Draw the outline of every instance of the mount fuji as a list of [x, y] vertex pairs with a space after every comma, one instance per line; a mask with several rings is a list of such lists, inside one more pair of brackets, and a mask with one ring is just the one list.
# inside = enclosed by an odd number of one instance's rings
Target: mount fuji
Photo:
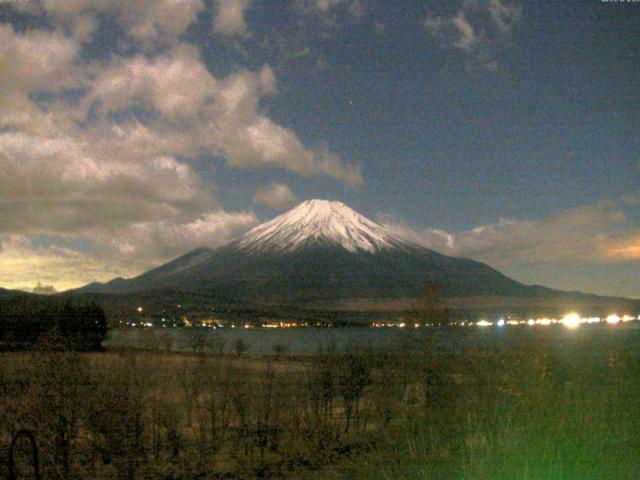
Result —
[[427, 282], [436, 282], [446, 296], [493, 295], [528, 296], [548, 289], [526, 286], [509, 278], [487, 265], [470, 259], [449, 257], [415, 244], [398, 236], [381, 225], [359, 214], [341, 202], [321, 200], [308, 200], [289, 211], [252, 229], [226, 245], [216, 249], [200, 248], [132, 279], [116, 279], [103, 284], [93, 283], [75, 291], [81, 293], [131, 293], [164, 289], [263, 302], [288, 303], [315, 300], [374, 298], [414, 298], [420, 295]]

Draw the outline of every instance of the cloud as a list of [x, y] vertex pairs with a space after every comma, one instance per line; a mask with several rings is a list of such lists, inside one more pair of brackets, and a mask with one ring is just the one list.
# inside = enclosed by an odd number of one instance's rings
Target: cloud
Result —
[[245, 13], [250, 6], [252, 0], [217, 0], [217, 12], [213, 22], [213, 32], [227, 36], [244, 35], [248, 34], [248, 30], [245, 19]]
[[92, 228], [109, 228], [135, 221], [174, 218], [196, 213], [215, 202], [197, 175], [189, 166], [169, 156], [154, 156], [125, 159], [109, 156], [109, 150], [102, 152], [92, 145], [77, 138], [62, 136], [36, 136], [20, 132], [4, 132], [0, 136], [0, 215], [3, 219], [0, 225], [0, 233], [65, 234], [82, 232]]
[[28, 237], [15, 235], [3, 238], [3, 248], [0, 252], [0, 276], [3, 288], [19, 289], [29, 291], [36, 285], [36, 280], [53, 286], [58, 290], [64, 290], [86, 284], [96, 280], [108, 280], [115, 277], [125, 275], [128, 270], [126, 266], [115, 261], [104, 262], [91, 259], [83, 252], [59, 246], [37, 246]]
[[495, 24], [502, 33], [508, 33], [519, 20], [521, 15], [521, 7], [512, 4], [502, 3], [501, 0], [489, 0], [488, 10]]
[[[115, 276], [131, 276], [198, 246], [217, 246], [258, 222], [253, 212], [226, 212], [218, 198], [214, 177], [205, 182], [192, 164], [208, 157], [222, 157], [233, 168], [283, 168], [305, 176], [325, 175], [353, 185], [363, 182], [359, 166], [346, 164], [329, 149], [305, 147], [293, 130], [270, 119], [261, 106], [268, 97], [278, 94], [277, 78], [268, 64], [254, 70], [239, 68], [224, 76], [216, 76], [206, 67], [197, 47], [179, 40], [204, 6], [200, 1], [167, 0], [134, 2], [70, 0], [63, 2], [19, 2], [14, 5], [35, 15], [45, 15], [52, 30], [28, 29], [19, 31], [8, 24], [0, 24], [0, 213], [0, 278], [3, 286], [32, 288], [37, 280], [61, 289]], [[111, 15], [126, 29], [126, 40], [135, 47], [99, 60], [87, 59], [87, 41], [96, 33], [103, 12]]]
[[450, 20], [457, 30], [458, 30], [459, 38], [454, 44], [455, 46], [464, 50], [469, 51], [477, 41], [477, 37], [473, 27], [471, 25], [466, 18], [464, 12], [460, 12]]
[[16, 8], [32, 13], [47, 14], [56, 27], [69, 31], [77, 38], [83, 41], [89, 40], [95, 31], [97, 15], [106, 13], [114, 15], [125, 28], [129, 37], [147, 47], [154, 43], [167, 44], [175, 42], [197, 18], [198, 13], [204, 8], [203, 0], [138, 0], [134, 1], [122, 0], [31, 0], [27, 2], [14, 2]]
[[498, 68], [498, 58], [505, 48], [506, 42], [521, 16], [521, 9], [519, 5], [501, 0], [465, 0], [455, 14], [443, 15], [429, 14], [423, 21], [423, 25], [428, 34], [438, 39], [444, 46], [460, 51], [464, 56], [468, 66], [491, 70]]
[[341, 4], [345, 4], [345, 0], [315, 0], [312, 2], [314, 6], [320, 10], [327, 12], [329, 9]]
[[[181, 222], [175, 219], [133, 223], [116, 228], [94, 228], [84, 236], [65, 236], [51, 237], [44, 247], [42, 241], [36, 242], [28, 235], [5, 235], [2, 239], [0, 253], [0, 276], [2, 287], [30, 291], [38, 280], [59, 290], [71, 289], [95, 281], [107, 281], [115, 277], [131, 277], [196, 248], [203, 247], [213, 248], [222, 245], [257, 224], [258, 220], [252, 212], [229, 212], [222, 210], [215, 210], [198, 216], [190, 220]], [[83, 245], [82, 249], [65, 246], [79, 240]]]
[[[161, 55], [117, 57], [107, 64], [95, 63], [81, 66], [77, 64], [78, 43], [56, 32], [31, 31], [16, 33], [11, 26], [1, 26], [0, 35], [8, 41], [0, 43], [0, 63], [3, 67], [0, 92], [8, 97], [0, 116], [0, 212], [3, 217], [0, 232], [13, 233], [50, 234], [80, 232], [99, 226], [118, 226], [132, 222], [190, 218], [217, 205], [213, 187], [204, 184], [186, 159], [210, 154], [225, 157], [231, 166], [247, 168], [271, 166], [286, 168], [304, 175], [325, 174], [354, 185], [362, 181], [358, 167], [343, 164], [339, 158], [326, 149], [310, 150], [301, 143], [293, 131], [272, 121], [259, 110], [261, 98], [277, 93], [277, 82], [272, 70], [266, 65], [254, 73], [245, 69], [220, 79], [212, 75], [201, 61], [198, 50], [194, 46], [179, 44]], [[32, 96], [44, 90], [51, 100], [40, 106]], [[62, 92], [71, 88], [79, 90], [74, 98], [66, 99]], [[136, 109], [149, 115], [138, 119]]]
[[34, 31], [25, 34], [17, 33], [10, 24], [1, 24], [0, 29], [0, 63], [3, 72], [2, 81], [3, 89], [20, 90], [43, 88], [58, 88], [67, 84], [69, 77], [68, 72], [73, 69], [73, 63], [79, 51], [79, 45], [74, 39], [69, 38], [58, 32]]
[[312, 16], [321, 20], [324, 26], [336, 26], [339, 19], [338, 17], [354, 19], [359, 19], [365, 15], [365, 9], [362, 0], [295, 0], [295, 5], [297, 10], [305, 15]]
[[[58, 32], [36, 31], [25, 33], [17, 33], [10, 24], [0, 24], [0, 75], [0, 129], [12, 126], [23, 126], [34, 128], [33, 121], [35, 117], [43, 117], [38, 106], [29, 95], [45, 89], [57, 90], [81, 86], [75, 64], [80, 48], [78, 42]], [[37, 126], [44, 127], [44, 121]]]
[[276, 210], [284, 210], [296, 204], [298, 200], [294, 194], [287, 185], [279, 183], [272, 183], [267, 186], [258, 189], [253, 196], [253, 201], [258, 204], [264, 205]]
[[[276, 78], [268, 64], [256, 72], [243, 70], [221, 78], [214, 77], [204, 66], [195, 47], [187, 45], [178, 45], [167, 53], [150, 59], [142, 55], [122, 59], [101, 71], [91, 85], [82, 105], [86, 112], [91, 111], [105, 121], [113, 114], [122, 114], [132, 107], [149, 110], [153, 119], [143, 124], [136, 120], [119, 129], [121, 140], [131, 145], [150, 147], [157, 145], [163, 148], [157, 153], [185, 156], [193, 156], [205, 154], [223, 156], [232, 167], [282, 167], [306, 176], [320, 174], [333, 177], [350, 185], [363, 183], [359, 166], [343, 164], [339, 157], [326, 149], [307, 149], [292, 130], [274, 122], [260, 111], [260, 99], [277, 92]], [[103, 135], [104, 129], [100, 127], [98, 136]]]
[[448, 255], [468, 257], [484, 261], [497, 266], [504, 267], [515, 263], [533, 265], [556, 264], [608, 264], [640, 259], [640, 229], [633, 227], [623, 213], [610, 204], [604, 203], [594, 206], [585, 206], [566, 210], [554, 217], [538, 220], [524, 220], [502, 219], [497, 223], [479, 226], [470, 230], [452, 233], [431, 229], [416, 231], [404, 223], [383, 217], [383, 223], [400, 235], [422, 245]]
[[133, 223], [118, 231], [116, 236], [100, 230], [88, 236], [94, 251], [99, 252], [101, 257], [127, 259], [136, 263], [144, 269], [180, 255], [199, 247], [215, 248], [226, 243], [258, 223], [257, 217], [251, 212], [229, 212], [220, 209], [202, 214], [190, 220], [182, 222], [167, 220]]

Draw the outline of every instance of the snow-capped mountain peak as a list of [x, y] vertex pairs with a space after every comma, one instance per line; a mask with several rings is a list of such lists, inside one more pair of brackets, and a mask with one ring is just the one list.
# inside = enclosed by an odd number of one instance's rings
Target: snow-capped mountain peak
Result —
[[252, 251], [295, 251], [305, 246], [317, 243], [328, 243], [341, 246], [351, 252], [361, 250], [372, 252], [388, 248], [397, 248], [407, 244], [378, 224], [357, 213], [342, 202], [314, 199], [305, 201], [284, 214], [258, 226], [241, 236], [235, 243], [240, 249]]

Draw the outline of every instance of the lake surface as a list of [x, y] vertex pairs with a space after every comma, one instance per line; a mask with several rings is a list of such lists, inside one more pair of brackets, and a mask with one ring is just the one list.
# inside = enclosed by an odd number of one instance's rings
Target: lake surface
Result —
[[640, 348], [640, 323], [632, 322], [618, 325], [583, 325], [574, 330], [558, 325], [547, 326], [461, 327], [451, 328], [447, 327], [413, 330], [390, 328], [347, 327], [343, 328], [301, 328], [279, 329], [258, 328], [246, 329], [239, 328], [207, 329], [172, 328], [155, 329], [151, 328], [119, 329], [112, 330], [104, 344], [107, 347], [127, 347], [169, 350], [177, 352], [205, 351], [210, 352], [233, 352], [235, 345], [240, 338], [247, 347], [250, 354], [273, 354], [278, 346], [283, 346], [290, 354], [315, 354], [321, 351], [346, 351], [353, 348], [398, 349], [408, 348], [419, 344], [426, 334], [434, 335], [440, 348], [454, 353], [465, 348], [488, 348], [499, 347], [501, 343], [529, 339], [555, 343], [560, 348], [569, 347], [577, 341], [593, 341], [604, 344], [611, 341], [626, 342]]

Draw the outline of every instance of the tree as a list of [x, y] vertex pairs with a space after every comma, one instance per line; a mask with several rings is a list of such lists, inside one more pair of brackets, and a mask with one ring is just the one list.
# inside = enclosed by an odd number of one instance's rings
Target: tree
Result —
[[44, 336], [49, 333], [55, 332], [64, 338], [69, 347], [80, 350], [99, 350], [107, 335], [107, 322], [105, 314], [102, 308], [94, 303], [84, 305], [73, 304], [69, 299], [64, 304], [58, 299], [43, 297], [23, 297], [17, 296], [4, 299], [0, 304], [0, 341], [5, 341], [14, 348], [31, 348]]
[[351, 418], [355, 415], [357, 427], [359, 422], [359, 410], [360, 400], [363, 394], [364, 389], [371, 383], [371, 365], [368, 356], [365, 352], [357, 352], [355, 353], [348, 353], [341, 358], [338, 380], [338, 391], [343, 400], [345, 409], [346, 420], [345, 433], [348, 433], [350, 426]]
[[244, 339], [240, 338], [239, 338], [235, 341], [234, 345], [234, 349], [238, 357], [242, 356], [243, 353], [247, 352], [249, 348]]
[[424, 287], [420, 296], [412, 303], [409, 319], [410, 327], [415, 323], [422, 324], [427, 323], [431, 325], [448, 325], [451, 321], [451, 311], [447, 305], [442, 286], [437, 281], [428, 281]]

